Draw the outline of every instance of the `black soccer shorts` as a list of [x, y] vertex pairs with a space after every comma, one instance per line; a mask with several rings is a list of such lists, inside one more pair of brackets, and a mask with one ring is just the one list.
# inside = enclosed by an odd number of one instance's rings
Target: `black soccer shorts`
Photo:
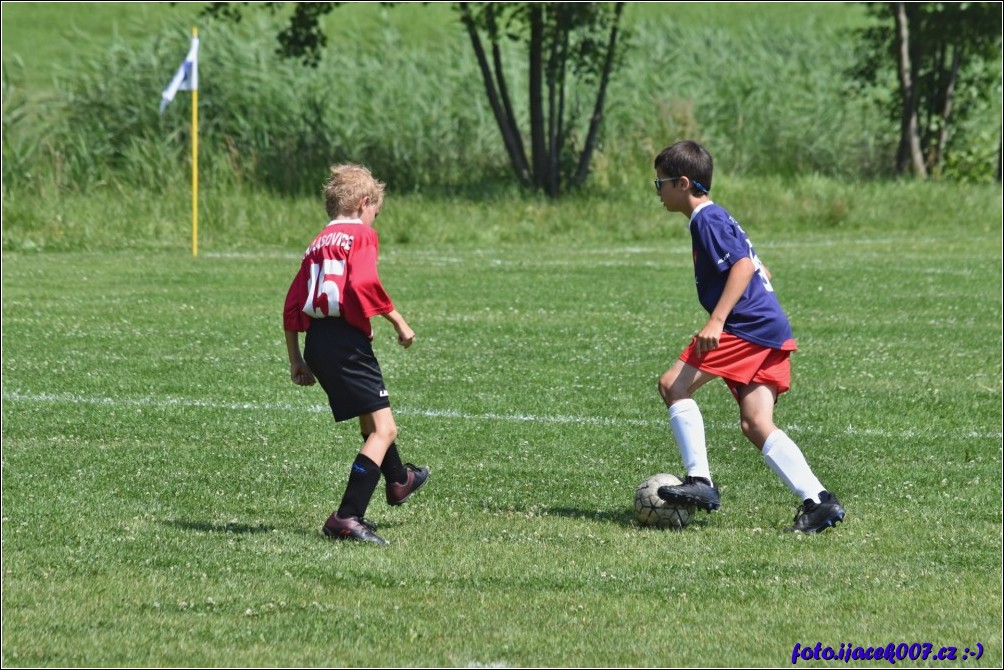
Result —
[[328, 396], [329, 405], [336, 421], [340, 422], [358, 417], [390, 406], [389, 395], [385, 387], [381, 370], [368, 337], [358, 329], [346, 323], [344, 319], [336, 317], [313, 319], [305, 337], [304, 360]]

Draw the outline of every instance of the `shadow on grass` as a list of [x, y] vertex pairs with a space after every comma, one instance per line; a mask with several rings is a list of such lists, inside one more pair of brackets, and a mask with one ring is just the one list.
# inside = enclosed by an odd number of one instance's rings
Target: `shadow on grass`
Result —
[[[557, 507], [539, 511], [540, 515], [557, 516], [576, 519], [583, 519], [616, 524], [622, 527], [640, 530], [650, 530], [639, 525], [635, 518], [633, 508], [620, 511], [612, 510], [579, 509], [568, 507]], [[710, 515], [702, 514], [692, 516], [687, 528], [703, 530], [709, 527]]]
[[[321, 538], [327, 540], [321, 531], [322, 520], [316, 527], [308, 527], [299, 525], [282, 527], [259, 524], [254, 525], [229, 522], [220, 522], [216, 523], [199, 521], [181, 520], [162, 521], [164, 525], [188, 531], [226, 535], [239, 535], [250, 536], [275, 532], [281, 530], [309, 538]], [[400, 524], [396, 521], [381, 521], [377, 528], [384, 529], [394, 528]]]
[[236, 523], [215, 523], [195, 521], [179, 520], [164, 521], [166, 525], [186, 530], [203, 532], [229, 534], [250, 535], [273, 532], [276, 529], [270, 526], [260, 525], [252, 525]]

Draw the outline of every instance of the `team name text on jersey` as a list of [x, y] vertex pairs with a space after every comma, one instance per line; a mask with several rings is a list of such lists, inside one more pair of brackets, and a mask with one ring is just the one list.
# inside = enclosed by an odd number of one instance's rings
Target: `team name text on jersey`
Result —
[[321, 248], [329, 246], [340, 247], [346, 252], [350, 252], [354, 237], [343, 232], [334, 232], [320, 235], [306, 251], [308, 255]]

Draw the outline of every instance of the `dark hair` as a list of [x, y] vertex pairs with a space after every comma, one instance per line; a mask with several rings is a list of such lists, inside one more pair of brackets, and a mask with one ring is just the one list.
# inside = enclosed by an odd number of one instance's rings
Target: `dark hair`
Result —
[[688, 177], [691, 183], [691, 194], [697, 196], [708, 194], [712, 186], [713, 162], [711, 154], [699, 143], [689, 140], [681, 140], [664, 149], [655, 159], [654, 168], [665, 176], [674, 178], [684, 176]]

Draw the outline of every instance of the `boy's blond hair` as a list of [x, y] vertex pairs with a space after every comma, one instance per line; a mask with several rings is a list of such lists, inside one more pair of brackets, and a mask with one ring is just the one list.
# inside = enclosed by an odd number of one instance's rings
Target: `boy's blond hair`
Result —
[[349, 163], [331, 166], [329, 178], [324, 187], [327, 214], [333, 218], [339, 215], [346, 215], [354, 213], [358, 210], [363, 198], [369, 197], [371, 204], [375, 204], [378, 210], [382, 208], [385, 184], [375, 179], [367, 167], [356, 164]]

